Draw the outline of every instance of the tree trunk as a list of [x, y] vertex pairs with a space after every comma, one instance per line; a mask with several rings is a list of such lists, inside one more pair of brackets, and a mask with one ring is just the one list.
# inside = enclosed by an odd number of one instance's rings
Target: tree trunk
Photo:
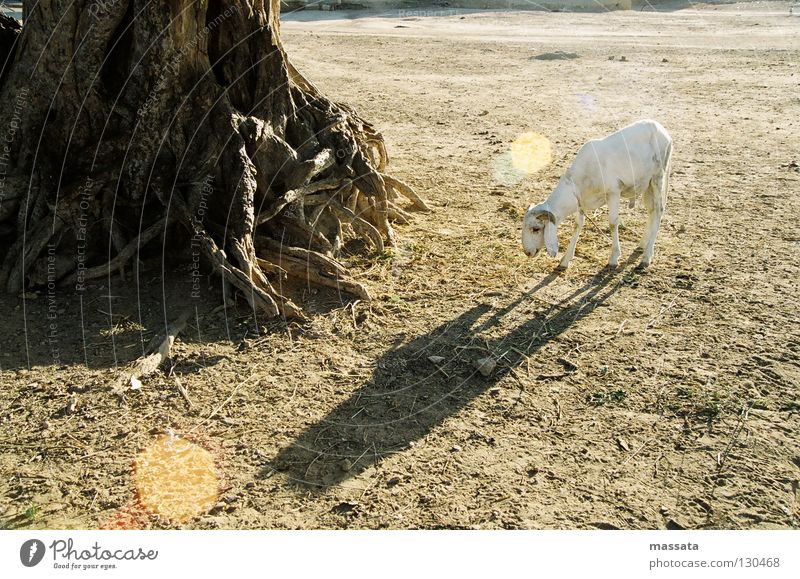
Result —
[[348, 107], [328, 100], [290, 64], [279, 39], [279, 0], [39, 0], [24, 3], [22, 34], [1, 23], [0, 56], [6, 62], [0, 81], [0, 248], [0, 288], [14, 293], [43, 282], [43, 267], [62, 282], [78, 284], [136, 263], [146, 243], [167, 237], [175, 227], [188, 231], [188, 249], [203, 255], [216, 271], [245, 294], [255, 308], [271, 316], [303, 317], [301, 309], [274, 288], [275, 277], [297, 277], [326, 285], [337, 284], [362, 297], [369, 297], [362, 286], [345, 278], [346, 272], [335, 259], [346, 235], [360, 234], [377, 250], [394, 241], [390, 218], [405, 219], [406, 214], [397, 204], [402, 195], [418, 208], [428, 209], [410, 188], [384, 174], [387, 159], [382, 136]]

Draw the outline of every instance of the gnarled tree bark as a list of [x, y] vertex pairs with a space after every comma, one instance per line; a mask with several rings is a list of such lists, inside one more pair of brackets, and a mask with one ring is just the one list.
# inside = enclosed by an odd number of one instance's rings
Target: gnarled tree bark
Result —
[[254, 307], [271, 316], [303, 317], [300, 307], [274, 289], [275, 276], [294, 276], [327, 286], [342, 278], [342, 289], [363, 298], [369, 295], [334, 259], [348, 231], [364, 236], [376, 249], [395, 241], [390, 219], [406, 220], [408, 214], [397, 205], [402, 197], [423, 211], [427, 206], [406, 184], [385, 175], [387, 156], [382, 136], [349, 107], [330, 101], [292, 66], [279, 40], [279, 0], [38, 0], [24, 3], [22, 31], [4, 19], [0, 36], [0, 56], [4, 63], [0, 84], [0, 202], [0, 289], [15, 293], [40, 282], [44, 247], [56, 247], [58, 278], [80, 283], [110, 268], [123, 270], [146, 244], [179, 226], [189, 231], [191, 242], [223, 277], [243, 292]]

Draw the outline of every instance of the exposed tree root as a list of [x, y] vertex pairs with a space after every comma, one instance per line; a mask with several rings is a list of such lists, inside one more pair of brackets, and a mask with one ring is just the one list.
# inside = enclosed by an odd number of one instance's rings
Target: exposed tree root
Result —
[[377, 252], [380, 253], [384, 251], [384, 246], [382, 237], [380, 232], [374, 225], [358, 214], [338, 203], [338, 201], [331, 199], [330, 206], [334, 214], [339, 218], [341, 222], [351, 225], [356, 232], [362, 235], [371, 242]]
[[[102, 278], [108, 276], [113, 271], [122, 271], [125, 264], [131, 260], [144, 246], [154, 239], [160, 234], [163, 236], [166, 232], [167, 222], [167, 218], [162, 218], [140, 234], [139, 236], [129, 243], [112, 259], [106, 264], [86, 269], [82, 272], [81, 277], [85, 281]], [[76, 271], [61, 280], [61, 285], [70, 285], [75, 284], [78, 280], [78, 272]]]
[[419, 210], [429, 212], [431, 209], [414, 190], [413, 188], [397, 179], [384, 174], [384, 180], [387, 186], [397, 193], [404, 196], [410, 200], [415, 208]]

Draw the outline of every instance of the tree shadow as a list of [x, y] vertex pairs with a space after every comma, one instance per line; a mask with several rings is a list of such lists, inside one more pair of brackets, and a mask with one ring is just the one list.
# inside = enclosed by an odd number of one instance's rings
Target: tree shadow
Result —
[[[122, 278], [114, 271], [106, 278], [94, 280], [79, 292], [72, 286], [49, 285], [26, 293], [26, 297], [7, 295], [0, 299], [0, 318], [3, 330], [0, 334], [0, 372], [49, 367], [83, 366], [93, 369], [120, 368], [148, 353], [147, 348], [153, 338], [164, 336], [168, 328], [188, 309], [193, 311], [179, 338], [181, 342], [202, 346], [221, 343], [233, 344], [268, 333], [286, 331], [287, 321], [282, 319], [263, 319], [238, 291], [224, 296], [219, 277], [202, 275], [202, 281], [195, 281], [187, 267], [172, 262], [163, 272], [160, 264], [152, 261], [139, 278]], [[346, 306], [359, 298], [336, 288], [319, 287], [303, 281], [286, 280], [274, 282], [311, 316], [328, 313]], [[224, 357], [203, 354], [187, 360], [176, 360], [173, 370], [181, 374], [194, 373], [205, 367], [219, 363]]]
[[[360, 473], [388, 456], [403, 451], [490, 388], [541, 348], [604, 304], [625, 282], [625, 270], [635, 261], [635, 254], [618, 270], [605, 268], [580, 288], [556, 304], [531, 308], [529, 320], [516, 327], [504, 319], [514, 312], [514, 320], [526, 314], [534, 295], [558, 277], [557, 273], [550, 274], [533, 288], [499, 309], [484, 303], [476, 304], [432, 331], [388, 351], [378, 360], [373, 377], [324, 418], [311, 426], [273, 459], [261, 475], [268, 476], [277, 471], [285, 473], [292, 482], [302, 489], [324, 490]], [[490, 357], [498, 363], [493, 372], [486, 378], [477, 370], [477, 360]]]
[[[163, 335], [168, 327], [188, 308], [194, 311], [180, 335], [181, 341], [194, 344], [235, 343], [249, 336], [258, 335], [245, 300], [237, 298], [224, 312], [218, 306], [223, 301], [220, 289], [204, 283], [197, 298], [191, 297], [192, 289], [190, 276], [184, 272], [148, 270], [139, 280], [123, 279], [115, 272], [108, 278], [89, 284], [81, 292], [72, 287], [51, 286], [20, 296], [5, 296], [0, 302], [0, 316], [3, 332], [0, 336], [0, 371], [31, 370], [44, 367], [65, 368], [69, 366], [84, 366], [91, 369], [120, 368], [141, 357], [152, 339]], [[220, 357], [206, 356], [201, 360], [192, 359], [178, 369], [189, 373], [196, 365], [209, 366], [219, 363]]]

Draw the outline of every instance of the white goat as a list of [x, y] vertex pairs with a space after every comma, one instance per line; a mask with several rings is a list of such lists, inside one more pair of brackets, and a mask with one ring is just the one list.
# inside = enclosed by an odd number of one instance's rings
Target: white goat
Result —
[[569, 215], [578, 212], [573, 236], [559, 266], [563, 269], [567, 268], [574, 255], [576, 245], [584, 224], [585, 212], [607, 205], [612, 235], [612, 250], [608, 265], [617, 267], [621, 252], [618, 233], [620, 203], [622, 198], [629, 199], [631, 208], [640, 194], [648, 213], [648, 223], [640, 243], [643, 253], [640, 266], [647, 267], [652, 261], [655, 241], [666, 204], [673, 140], [661, 124], [652, 120], [643, 120], [634, 123], [602, 139], [590, 140], [580, 148], [571, 166], [561, 178], [555, 189], [543, 203], [528, 208], [523, 220], [522, 233], [523, 248], [528, 256], [535, 256], [544, 246], [551, 257], [556, 257], [558, 250], [557, 226]]

